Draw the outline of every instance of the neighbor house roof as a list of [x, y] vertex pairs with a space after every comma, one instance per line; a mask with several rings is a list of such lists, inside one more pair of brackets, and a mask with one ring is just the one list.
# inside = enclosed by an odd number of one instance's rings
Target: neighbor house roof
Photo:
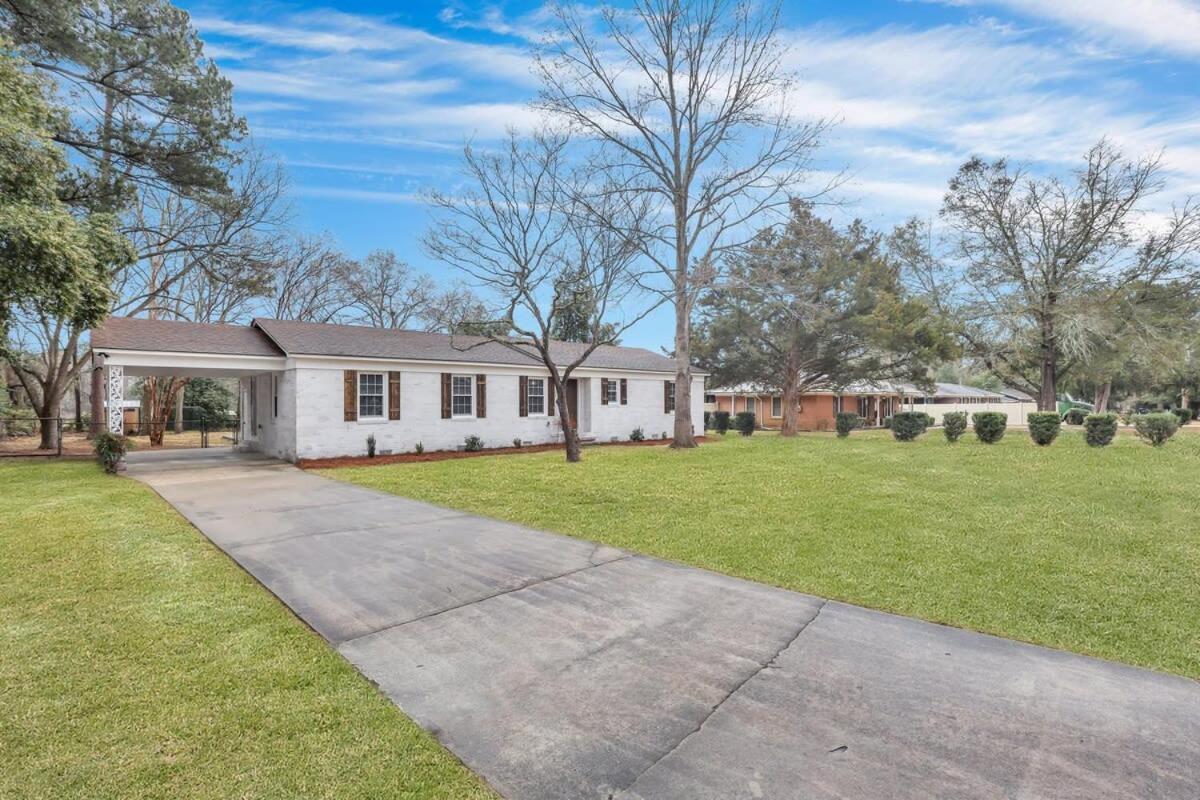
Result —
[[[533, 359], [502, 344], [479, 337], [344, 325], [265, 319], [255, 319], [249, 326], [212, 324], [113, 317], [92, 332], [92, 348], [99, 350], [108, 349], [279, 356], [318, 356], [465, 363], [482, 363], [524, 366], [538, 363]], [[637, 347], [599, 346], [583, 363], [588, 368], [675, 373], [675, 359]], [[554, 342], [551, 351], [556, 363], [564, 365], [575, 360], [588, 346], [580, 343]], [[525, 350], [532, 355], [534, 351], [526, 346]]]
[[121, 350], [259, 356], [277, 357], [283, 354], [269, 339], [250, 326], [230, 324], [200, 323], [121, 317], [110, 317], [91, 331], [91, 347], [96, 351]]

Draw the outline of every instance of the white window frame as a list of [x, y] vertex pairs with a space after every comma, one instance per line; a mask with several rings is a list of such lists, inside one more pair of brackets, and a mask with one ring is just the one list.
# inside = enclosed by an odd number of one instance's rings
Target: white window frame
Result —
[[[548, 414], [546, 389], [547, 379], [538, 377], [530, 377], [526, 379], [526, 410], [527, 416], [545, 416]], [[541, 402], [542, 411], [533, 411], [532, 401], [535, 397]], [[535, 395], [533, 390], [536, 383], [540, 388], [540, 393]]]
[[[359, 372], [358, 377], [358, 395], [357, 399], [358, 411], [358, 420], [363, 421], [385, 420], [387, 416], [387, 386], [385, 373], [377, 372]], [[380, 401], [380, 414], [366, 414], [363, 410], [363, 398], [378, 396]], [[363, 392], [364, 378], [377, 377], [380, 381], [378, 394]]]
[[272, 399], [272, 419], [278, 419], [279, 391], [277, 374], [273, 373], [271, 375]]
[[778, 419], [782, 417], [783, 411], [782, 397], [774, 394], [771, 399], [771, 415], [773, 419]]
[[609, 379], [602, 385], [606, 387], [605, 404], [610, 405], [620, 405], [619, 380], [613, 379]]
[[[473, 375], [459, 374], [452, 374], [450, 384], [450, 393], [451, 419], [475, 419], [477, 406], [476, 399], [476, 377]], [[469, 396], [470, 404], [470, 409], [468, 413], [457, 413], [455, 410], [455, 398], [465, 397]], [[466, 380], [469, 387], [469, 395], [466, 395], [456, 392], [456, 382], [460, 379]]]
[[670, 381], [667, 383], [668, 387], [668, 395], [670, 403], [670, 410], [666, 413], [674, 413], [677, 408], [677, 385], [675, 381]]

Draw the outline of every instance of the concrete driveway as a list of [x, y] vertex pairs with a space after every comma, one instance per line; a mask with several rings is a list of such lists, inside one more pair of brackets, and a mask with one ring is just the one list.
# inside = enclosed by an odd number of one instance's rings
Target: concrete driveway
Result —
[[1200, 683], [822, 600], [331, 481], [274, 461], [210, 450], [207, 454], [144, 453], [131, 456], [128, 474], [150, 485], [384, 690], [393, 700], [506, 797], [540, 799], [925, 798], [1200, 798]]

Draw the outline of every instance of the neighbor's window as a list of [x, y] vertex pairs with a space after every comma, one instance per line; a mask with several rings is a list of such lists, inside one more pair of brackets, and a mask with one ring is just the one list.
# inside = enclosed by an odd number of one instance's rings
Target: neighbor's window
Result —
[[772, 418], [780, 418], [782, 415], [782, 398], [779, 396], [772, 396]]
[[384, 377], [382, 373], [359, 373], [359, 418], [382, 418], [384, 413]]
[[458, 417], [468, 417], [473, 415], [474, 377], [469, 375], [453, 375], [452, 380], [452, 415]]
[[545, 402], [545, 380], [540, 378], [527, 378], [527, 413], [531, 415], [536, 414], [542, 414], [546, 413]]
[[745, 403], [745, 411], [751, 413], [756, 413], [756, 398], [751, 397], [747, 397]]
[[604, 383], [605, 389], [605, 400], [607, 404], [617, 404], [619, 401], [619, 384], [617, 380], [609, 380]]
[[704, 397], [704, 402], [707, 404], [715, 404], [717, 401], [717, 396], [714, 394], [706, 394]]

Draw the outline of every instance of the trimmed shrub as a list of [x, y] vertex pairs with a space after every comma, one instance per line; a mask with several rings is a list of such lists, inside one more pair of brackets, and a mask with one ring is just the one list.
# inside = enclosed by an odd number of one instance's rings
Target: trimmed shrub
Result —
[[514, 438], [512, 443], [515, 448], [521, 448], [523, 445], [523, 440], [519, 437]]
[[1171, 413], [1175, 414], [1178, 419], [1180, 427], [1186, 425], [1193, 419], [1193, 411], [1189, 408], [1174, 408]]
[[1156, 413], [1134, 415], [1133, 420], [1136, 433], [1143, 440], [1156, 447], [1161, 446], [1176, 433], [1179, 427], [1179, 419], [1175, 414], [1168, 412], [1160, 412]]
[[640, 427], [636, 427], [631, 433], [628, 440], [635, 442], [640, 442], [645, 439], [644, 430]]
[[856, 429], [862, 426], [862, 419], [857, 413], [851, 412], [838, 412], [835, 417], [835, 426], [838, 437], [843, 438], [848, 437], [852, 430]]
[[1000, 412], [976, 412], [971, 416], [976, 435], [979, 441], [989, 444], [997, 443], [1003, 438], [1007, 423], [1007, 414]]
[[944, 414], [942, 420], [943, 432], [947, 441], [952, 443], [957, 441], [966, 430], [968, 423], [968, 416], [967, 412], [949, 412]]
[[731, 416], [729, 411], [717, 411], [713, 413], [713, 420], [714, 430], [723, 436], [730, 428]]
[[710, 430], [712, 427], [712, 412], [704, 411], [703, 414], [703, 422], [704, 430]]
[[1057, 412], [1037, 412], [1028, 414], [1028, 426], [1031, 437], [1038, 446], [1049, 446], [1057, 437], [1060, 431], [1061, 420]]
[[370, 434], [366, 439], [367, 451], [368, 458], [374, 458], [376, 455], [376, 447], [377, 443], [374, 434]]
[[98, 433], [93, 442], [93, 449], [96, 454], [106, 473], [113, 474], [118, 472], [120, 462], [131, 447], [129, 440], [124, 436], [104, 430]]
[[1102, 447], [1109, 445], [1115, 437], [1118, 429], [1118, 414], [1110, 413], [1091, 414], [1086, 416], [1084, 421], [1085, 431], [1085, 438], [1089, 446]]
[[892, 416], [892, 432], [897, 441], [912, 441], [927, 430], [929, 416], [923, 412], [900, 412]]
[[885, 429], [891, 429], [893, 425], [893, 415], [889, 415], [884, 417], [882, 423], [882, 427]]
[[755, 430], [756, 422], [756, 416], [754, 412], [740, 412], [736, 415], [734, 424], [736, 428], [742, 436], [751, 436]]
[[415, 445], [414, 452], [419, 455], [424, 453], [424, 446], [422, 442], [419, 442]]
[[1063, 418], [1066, 423], [1070, 425], [1083, 425], [1087, 416], [1084, 410], [1079, 408], [1071, 408], [1064, 414]]
[[925, 412], [915, 412], [921, 417], [924, 423], [926, 429], [935, 426], [936, 422], [935, 418], [931, 415]]
[[482, 450], [484, 446], [483, 440], [477, 435], [468, 435], [464, 441], [464, 449], [468, 452], [477, 452]]

